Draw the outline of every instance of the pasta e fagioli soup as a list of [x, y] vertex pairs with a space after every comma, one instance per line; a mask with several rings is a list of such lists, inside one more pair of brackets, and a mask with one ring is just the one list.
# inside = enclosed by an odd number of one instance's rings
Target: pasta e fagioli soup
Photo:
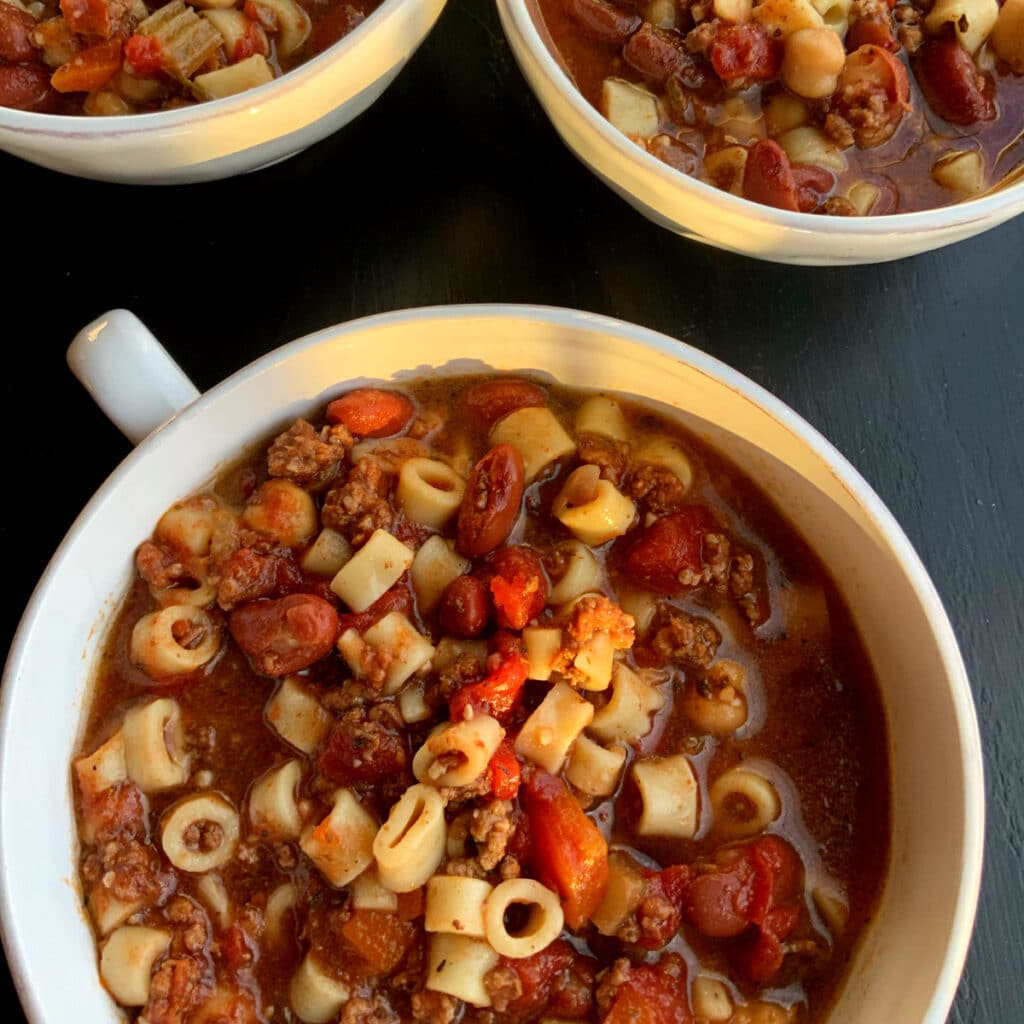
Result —
[[833, 579], [769, 498], [706, 444], [637, 401], [534, 381], [525, 376], [433, 379], [400, 388], [351, 390], [282, 429], [203, 489], [170, 507], [135, 553], [136, 576], [107, 639], [73, 772], [80, 843], [80, 875], [105, 987], [131, 1017], [152, 1024], [201, 1021], [404, 1022], [726, 1022], [760, 1024], [823, 1020], [842, 984], [847, 964], [880, 895], [889, 846], [889, 781], [884, 721], [870, 664]]

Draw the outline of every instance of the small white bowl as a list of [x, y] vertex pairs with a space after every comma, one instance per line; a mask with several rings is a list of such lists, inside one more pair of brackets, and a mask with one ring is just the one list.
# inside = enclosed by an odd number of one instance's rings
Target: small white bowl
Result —
[[34, 163], [78, 177], [133, 184], [178, 184], [219, 179], [267, 166], [297, 153], [349, 123], [380, 96], [428, 34], [443, 9], [445, 0], [385, 0], [381, 7], [345, 37], [320, 54], [273, 81], [237, 95], [173, 110], [109, 117], [53, 115], [0, 108], [0, 149]]
[[982, 760], [971, 694], [955, 638], [934, 588], [905, 535], [868, 485], [835, 449], [800, 417], [751, 381], [694, 348], [639, 327], [580, 312], [530, 307], [470, 306], [394, 312], [324, 330], [265, 355], [201, 397], [139, 321], [123, 310], [108, 314], [80, 333], [69, 353], [71, 367], [136, 442], [181, 403], [191, 403], [138, 445], [108, 479], [75, 522], [47, 569], [24, 615], [9, 657], [0, 698], [0, 925], [12, 974], [31, 1024], [113, 1022], [120, 1017], [98, 979], [94, 941], [80, 902], [69, 765], [88, 695], [86, 686], [117, 603], [133, 574], [133, 552], [168, 505], [204, 484], [216, 468], [297, 416], [321, 407], [341, 384], [494, 368], [503, 372], [529, 367], [575, 385], [609, 387], [660, 402], [689, 428], [730, 457], [778, 502], [837, 577], [880, 678], [890, 739], [893, 832], [889, 875], [878, 911], [857, 950], [830, 1024], [944, 1024], [966, 955], [978, 896], [984, 823]]
[[604, 182], [650, 220], [681, 235], [726, 250], [781, 263], [812, 265], [862, 264], [889, 261], [931, 250], [974, 236], [1024, 212], [1024, 180], [977, 199], [929, 211], [870, 217], [834, 217], [778, 210], [730, 194], [669, 167], [618, 131], [583, 97], [551, 51], [537, 22], [541, 19], [533, 0], [496, 0], [502, 25], [522, 72], [564, 143]]

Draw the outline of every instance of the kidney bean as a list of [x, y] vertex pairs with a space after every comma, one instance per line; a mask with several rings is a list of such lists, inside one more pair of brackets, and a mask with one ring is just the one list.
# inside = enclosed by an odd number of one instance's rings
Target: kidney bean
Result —
[[237, 644], [250, 658], [257, 671], [270, 676], [280, 676], [295, 672], [312, 664], [330, 652], [338, 635], [338, 614], [328, 601], [310, 594], [293, 594], [283, 598], [244, 604], [231, 613], [228, 626]]
[[56, 104], [58, 96], [50, 84], [50, 71], [39, 65], [15, 65], [0, 65], [0, 106], [23, 110], [40, 111], [50, 111]]
[[526, 381], [510, 379], [499, 379], [485, 382], [475, 386], [468, 391], [463, 401], [464, 410], [478, 428], [486, 432], [499, 420], [517, 409], [529, 407], [543, 407], [546, 403], [546, 393], [538, 386]]
[[667, 594], [679, 593], [695, 584], [680, 582], [680, 575], [686, 573], [699, 574], [703, 566], [702, 551], [704, 534], [715, 528], [714, 519], [704, 506], [691, 505], [658, 520], [641, 531], [630, 544], [624, 563], [625, 572], [634, 580], [652, 589]]
[[404, 429], [413, 415], [414, 407], [409, 399], [397, 393], [378, 389], [366, 388], [352, 391], [329, 403], [325, 412], [328, 423], [344, 425], [353, 435], [364, 438], [381, 438], [393, 436]]
[[314, 24], [309, 42], [310, 52], [314, 54], [320, 53], [348, 34], [364, 20], [365, 16], [361, 11], [349, 4], [329, 9], [325, 15]]
[[927, 39], [922, 45], [914, 58], [913, 69], [925, 98], [932, 110], [948, 122], [964, 126], [993, 119], [996, 114], [992, 96], [994, 89], [991, 78], [981, 71], [967, 52], [959, 45], [954, 32], [950, 31], [940, 36]]
[[457, 524], [457, 545], [460, 552], [469, 557], [480, 557], [495, 549], [507, 539], [520, 512], [524, 489], [524, 462], [517, 448], [508, 444], [502, 444], [491, 449], [474, 467], [469, 479], [459, 512]]
[[686, 48], [684, 37], [677, 31], [660, 28], [645, 22], [639, 30], [631, 36], [623, 49], [622, 55], [625, 62], [654, 84], [663, 85], [670, 76], [678, 76], [684, 80], [691, 80], [700, 73], [697, 62]]
[[460, 576], [448, 584], [441, 596], [438, 608], [438, 620], [441, 627], [447, 634], [458, 637], [469, 638], [478, 636], [484, 629], [490, 616], [490, 600], [486, 584], [476, 576]]
[[863, 45], [871, 45], [878, 46], [895, 53], [900, 47], [893, 35], [891, 21], [878, 18], [861, 18], [851, 23], [844, 41], [847, 51], [852, 53]]
[[521, 630], [533, 619], [542, 612], [546, 605], [549, 591], [548, 582], [540, 559], [530, 548], [512, 546], [499, 549], [487, 557], [485, 571], [490, 573], [489, 588], [494, 601], [497, 625], [502, 629]]
[[584, 35], [598, 42], [620, 47], [640, 27], [644, 20], [635, 11], [611, 0], [563, 0], [563, 6], [569, 16], [577, 24]]
[[9, 3], [0, 3], [0, 59], [12, 63], [21, 63], [33, 61], [37, 55], [31, 39], [31, 34], [36, 25], [36, 21], [30, 14], [15, 7]]
[[755, 24], [732, 25], [717, 32], [710, 46], [709, 54], [713, 68], [720, 78], [727, 83], [743, 79], [762, 81], [777, 77], [781, 64], [781, 45], [771, 38], [763, 28]]
[[756, 141], [749, 149], [743, 177], [743, 194], [745, 198], [762, 204], [785, 210], [795, 211], [799, 209], [797, 187], [788, 157], [776, 141], [768, 139]]
[[798, 208], [803, 212], [809, 212], [815, 209], [823, 197], [831, 192], [835, 186], [835, 178], [832, 172], [825, 168], [810, 164], [793, 164], [791, 168], [797, 195]]

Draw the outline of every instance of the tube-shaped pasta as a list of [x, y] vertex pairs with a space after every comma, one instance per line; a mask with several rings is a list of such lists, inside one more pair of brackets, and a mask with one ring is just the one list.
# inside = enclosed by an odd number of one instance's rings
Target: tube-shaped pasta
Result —
[[658, 133], [662, 119], [662, 109], [658, 99], [652, 92], [642, 86], [617, 77], [610, 77], [603, 80], [600, 104], [600, 110], [613, 126], [634, 141], [646, 141]]
[[[304, 9], [294, 0], [254, 0], [257, 10], [264, 7], [269, 13], [265, 23], [277, 25], [277, 52], [280, 57], [287, 58], [297, 52], [309, 37], [312, 29], [311, 19]], [[256, 20], [265, 21], [261, 17]]]
[[650, 715], [660, 709], [665, 703], [665, 697], [636, 673], [620, 662], [615, 669], [612, 695], [607, 704], [596, 713], [588, 730], [604, 742], [632, 743], [648, 733], [651, 727]]
[[437, 869], [445, 852], [446, 840], [446, 828], [443, 800], [434, 788], [421, 784], [415, 784], [407, 789], [401, 798], [392, 808], [387, 820], [379, 831], [373, 843], [373, 853], [381, 883], [395, 892], [408, 892], [423, 885]]
[[729, 991], [725, 984], [718, 979], [700, 974], [693, 982], [691, 992], [691, 1000], [694, 1016], [711, 1024], [723, 1024], [732, 1017], [733, 1005]]
[[218, 68], [212, 71], [196, 75], [193, 79], [193, 86], [199, 97], [204, 100], [218, 99], [238, 94], [273, 80], [274, 74], [272, 67], [262, 54], [256, 53], [233, 64]]
[[770, 781], [760, 774], [747, 768], [733, 768], [717, 778], [709, 790], [710, 801], [714, 813], [715, 829], [721, 834], [731, 838], [739, 838], [751, 836], [761, 832], [777, 818], [781, 811], [781, 803], [777, 791]]
[[249, 817], [252, 828], [261, 838], [274, 841], [291, 840], [299, 837], [302, 827], [302, 819], [297, 798], [297, 789], [301, 776], [301, 762], [294, 759], [266, 773], [252, 784], [249, 794]]
[[563, 634], [561, 629], [556, 627], [527, 627], [522, 630], [522, 637], [526, 652], [526, 657], [529, 664], [528, 679], [544, 681], [549, 679], [553, 670], [554, 659], [563, 646]]
[[412, 564], [415, 552], [383, 529], [377, 529], [367, 541], [337, 573], [331, 583], [332, 591], [355, 612], [363, 612], [396, 583]]
[[984, 191], [986, 186], [985, 162], [982, 153], [976, 150], [969, 149], [955, 151], [945, 154], [936, 161], [932, 168], [932, 177], [942, 187], [967, 195], [974, 195]]
[[609, 855], [608, 868], [608, 882], [601, 902], [590, 919], [600, 933], [607, 936], [614, 936], [629, 916], [637, 909], [644, 895], [645, 880], [635, 861], [621, 850], [612, 850]]
[[416, 523], [439, 531], [459, 509], [465, 489], [465, 481], [447, 464], [434, 459], [414, 458], [404, 462], [401, 468], [397, 488], [397, 499], [407, 516]]
[[480, 938], [485, 938], [484, 906], [493, 888], [487, 881], [475, 878], [446, 875], [435, 875], [427, 882], [424, 927], [427, 932], [442, 932]]
[[547, 407], [528, 407], [516, 410], [501, 419], [491, 430], [490, 441], [491, 445], [511, 444], [519, 450], [523, 458], [526, 483], [533, 481], [547, 465], [577, 450], [575, 443], [552, 412]]
[[97, 932], [102, 938], [124, 923], [136, 912], [144, 906], [146, 901], [142, 899], [124, 901], [116, 898], [102, 880], [90, 890], [87, 901], [88, 908], [95, 924]]
[[850, 11], [852, 6], [852, 0], [811, 0], [812, 4], [821, 16], [826, 26], [841, 37], [845, 37], [849, 24]]
[[285, 925], [286, 917], [289, 912], [293, 912], [297, 902], [298, 892], [294, 883], [288, 882], [280, 884], [273, 890], [268, 898], [264, 914], [265, 929], [264, 933], [272, 944], [280, 944], [287, 934]]
[[383, 692], [388, 695], [395, 694], [410, 677], [430, 662], [434, 654], [434, 649], [428, 638], [418, 632], [406, 616], [400, 612], [391, 612], [372, 626], [361, 636], [353, 629], [346, 630], [339, 639], [337, 646], [357, 677], [363, 676], [364, 644], [378, 651], [387, 652], [390, 656], [383, 684]]
[[871, 212], [880, 195], [880, 189], [872, 183], [865, 181], [856, 181], [846, 191], [846, 197], [854, 207], [858, 215], [865, 216]]
[[576, 740], [572, 748], [568, 764], [565, 770], [565, 776], [576, 789], [587, 795], [604, 797], [612, 795], [617, 787], [620, 774], [626, 759], [626, 748], [617, 745], [610, 748], [603, 747], [582, 734]]
[[812, 891], [812, 897], [815, 907], [829, 929], [833, 941], [844, 933], [849, 917], [849, 905], [838, 889], [830, 886], [816, 886]]
[[188, 779], [190, 759], [184, 749], [184, 731], [177, 702], [171, 698], [162, 698], [132, 708], [127, 712], [122, 729], [124, 740], [124, 761], [127, 774], [144, 792], [153, 793], [181, 785]]
[[305, 754], [311, 754], [319, 745], [331, 727], [332, 717], [320, 704], [316, 697], [308, 690], [300, 676], [286, 676], [266, 706], [264, 716], [267, 723], [288, 743]]
[[475, 781], [482, 774], [505, 735], [505, 731], [492, 716], [480, 714], [469, 720], [445, 724], [433, 732], [415, 754], [413, 760], [413, 772], [418, 781], [437, 787], [464, 786]]
[[445, 933], [435, 933], [430, 937], [428, 960], [426, 989], [451, 995], [477, 1007], [485, 1008], [491, 1006], [491, 1000], [484, 985], [484, 976], [498, 963], [499, 955], [487, 942], [469, 937]]
[[991, 48], [999, 58], [1005, 61], [1016, 74], [1024, 74], [1024, 0], [1005, 0], [1000, 10], [994, 27], [989, 38]]
[[474, 658], [482, 669], [488, 656], [487, 645], [485, 641], [475, 640], [460, 640], [450, 637], [444, 637], [436, 647], [435, 656], [432, 662], [432, 668], [436, 671], [442, 671], [452, 665], [460, 657], [464, 655]]
[[731, 734], [744, 725], [748, 714], [745, 692], [745, 674], [742, 666], [728, 659], [720, 659], [711, 666], [703, 677], [688, 681], [683, 699], [683, 711], [693, 725], [703, 732], [719, 736]]
[[611, 681], [615, 665], [614, 659], [615, 649], [610, 635], [606, 632], [597, 632], [588, 640], [576, 655], [573, 661], [573, 679], [576, 686], [583, 690], [592, 691], [602, 691], [607, 689]]
[[627, 442], [629, 438], [629, 430], [620, 406], [614, 399], [604, 395], [596, 395], [586, 400], [577, 411], [574, 425], [576, 433], [593, 433], [620, 442]]
[[114, 931], [104, 945], [100, 956], [100, 974], [105, 986], [122, 1006], [141, 1006], [148, 1002], [152, 969], [157, 960], [165, 954], [170, 944], [171, 934], [165, 930], [141, 926], [124, 926]]
[[552, 513], [585, 544], [595, 547], [626, 533], [636, 519], [636, 505], [630, 498], [618, 491], [610, 481], [601, 478], [599, 466], [588, 464], [577, 468], [567, 479], [552, 506]]
[[747, 146], [731, 144], [706, 152], [704, 162], [704, 178], [723, 190], [735, 195], [741, 195], [748, 153]]
[[332, 977], [316, 962], [311, 953], [307, 954], [291, 979], [289, 990], [289, 999], [292, 1010], [304, 1024], [325, 1024], [338, 1016], [341, 1009], [350, 997], [351, 991], [347, 984]]
[[823, 134], [817, 127], [807, 125], [792, 129], [778, 137], [777, 141], [786, 153], [792, 163], [805, 163], [817, 165], [841, 174], [847, 169], [848, 163], [846, 155]]
[[622, 610], [633, 617], [635, 631], [638, 636], [644, 636], [649, 630], [657, 613], [659, 600], [658, 596], [650, 591], [625, 585], [619, 588], [618, 593], [619, 604]]
[[[539, 882], [528, 878], [517, 878], [503, 881], [488, 896], [484, 910], [484, 919], [487, 941], [496, 952], [505, 957], [521, 959], [541, 951], [557, 938], [563, 928], [564, 916], [558, 896]], [[529, 907], [527, 923], [513, 935], [505, 925], [505, 913], [514, 905]]]
[[89, 756], [78, 758], [74, 763], [75, 772], [82, 792], [91, 795], [98, 794], [128, 779], [125, 757], [123, 731], [119, 730], [101, 745]]
[[803, 28], [824, 26], [824, 20], [809, 0], [762, 0], [753, 8], [752, 18], [764, 26], [774, 38], [781, 39]]
[[231, 908], [230, 899], [225, 884], [218, 874], [205, 874], [198, 881], [196, 887], [197, 893], [208, 913], [219, 929], [225, 930], [230, 926]]
[[807, 124], [810, 118], [809, 107], [805, 102], [785, 92], [778, 92], [763, 102], [763, 110], [768, 137], [773, 138], [799, 126]]
[[594, 554], [587, 545], [578, 540], [569, 540], [560, 544], [556, 550], [558, 561], [553, 582], [548, 597], [549, 604], [556, 605], [566, 604], [586, 593], [601, 591], [604, 575], [603, 569]]
[[351, 884], [351, 905], [353, 909], [396, 913], [398, 906], [397, 894], [383, 885], [380, 880], [375, 864], [371, 864], [368, 868], [357, 877]]
[[205, 494], [191, 497], [174, 505], [163, 514], [154, 530], [154, 539], [159, 543], [174, 550], [185, 552], [198, 557], [204, 557], [209, 554], [214, 533], [219, 506], [215, 498]]
[[668, 757], [647, 758], [633, 763], [632, 774], [642, 801], [642, 811], [636, 827], [639, 835], [646, 836], [653, 835], [693, 839], [698, 823], [698, 784], [692, 767], [686, 756], [681, 754]]
[[316, 507], [312, 497], [309, 493], [288, 480], [273, 478], [264, 482], [250, 498], [241, 516], [243, 525], [275, 541], [282, 546], [291, 547], [304, 543], [316, 533], [319, 523]]
[[332, 811], [321, 822], [305, 831], [300, 840], [300, 846], [332, 886], [338, 887], [348, 884], [372, 863], [374, 838], [378, 827], [370, 814], [349, 790], [339, 789], [334, 794]]
[[352, 548], [350, 542], [341, 534], [329, 528], [324, 528], [319, 533], [316, 540], [302, 556], [300, 564], [304, 571], [321, 577], [333, 578], [352, 556]]
[[399, 693], [398, 700], [399, 710], [404, 722], [408, 724], [413, 724], [429, 720], [433, 715], [433, 710], [427, 703], [425, 699], [425, 684], [420, 680], [413, 679], [408, 682]]
[[975, 54], [993, 30], [1000, 13], [999, 5], [996, 0], [937, 0], [924, 19], [924, 29], [933, 34], [937, 34], [948, 24], [953, 26], [960, 44], [968, 53]]
[[549, 691], [541, 703], [523, 724], [515, 742], [515, 751], [519, 757], [535, 762], [552, 774], [558, 773], [570, 748], [594, 717], [594, 706], [564, 682], [558, 682]]
[[165, 854], [173, 865], [183, 871], [198, 874], [222, 867], [233, 858], [238, 842], [240, 830], [238, 812], [226, 797], [217, 792], [204, 792], [183, 797], [172, 805], [164, 815], [161, 826], [161, 843]]
[[159, 611], [147, 614], [137, 621], [132, 633], [130, 647], [132, 661], [152, 678], [158, 679], [195, 672], [212, 659], [220, 648], [220, 633], [211, 618], [200, 608], [183, 605], [173, 605]]
[[634, 457], [634, 463], [655, 465], [663, 468], [675, 475], [682, 485], [685, 493], [692, 487], [694, 476], [692, 464], [688, 456], [678, 444], [666, 437], [654, 437], [641, 444]]
[[454, 550], [454, 542], [433, 534], [417, 551], [411, 569], [410, 576], [419, 608], [427, 613], [436, 606], [445, 588], [456, 578], [467, 573], [472, 563]]

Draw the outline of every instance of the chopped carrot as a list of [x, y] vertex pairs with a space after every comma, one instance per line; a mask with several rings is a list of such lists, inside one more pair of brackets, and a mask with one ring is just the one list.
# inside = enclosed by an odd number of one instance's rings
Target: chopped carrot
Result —
[[357, 909], [341, 929], [344, 940], [357, 954], [363, 958], [374, 972], [384, 974], [392, 972], [402, 961], [416, 938], [417, 930], [413, 924], [400, 918], [398, 914]]
[[62, 93], [75, 92], [91, 92], [105, 85], [121, 67], [122, 43], [120, 39], [113, 39], [95, 44], [79, 52], [71, 60], [57, 68], [51, 77], [51, 84], [55, 90]]

